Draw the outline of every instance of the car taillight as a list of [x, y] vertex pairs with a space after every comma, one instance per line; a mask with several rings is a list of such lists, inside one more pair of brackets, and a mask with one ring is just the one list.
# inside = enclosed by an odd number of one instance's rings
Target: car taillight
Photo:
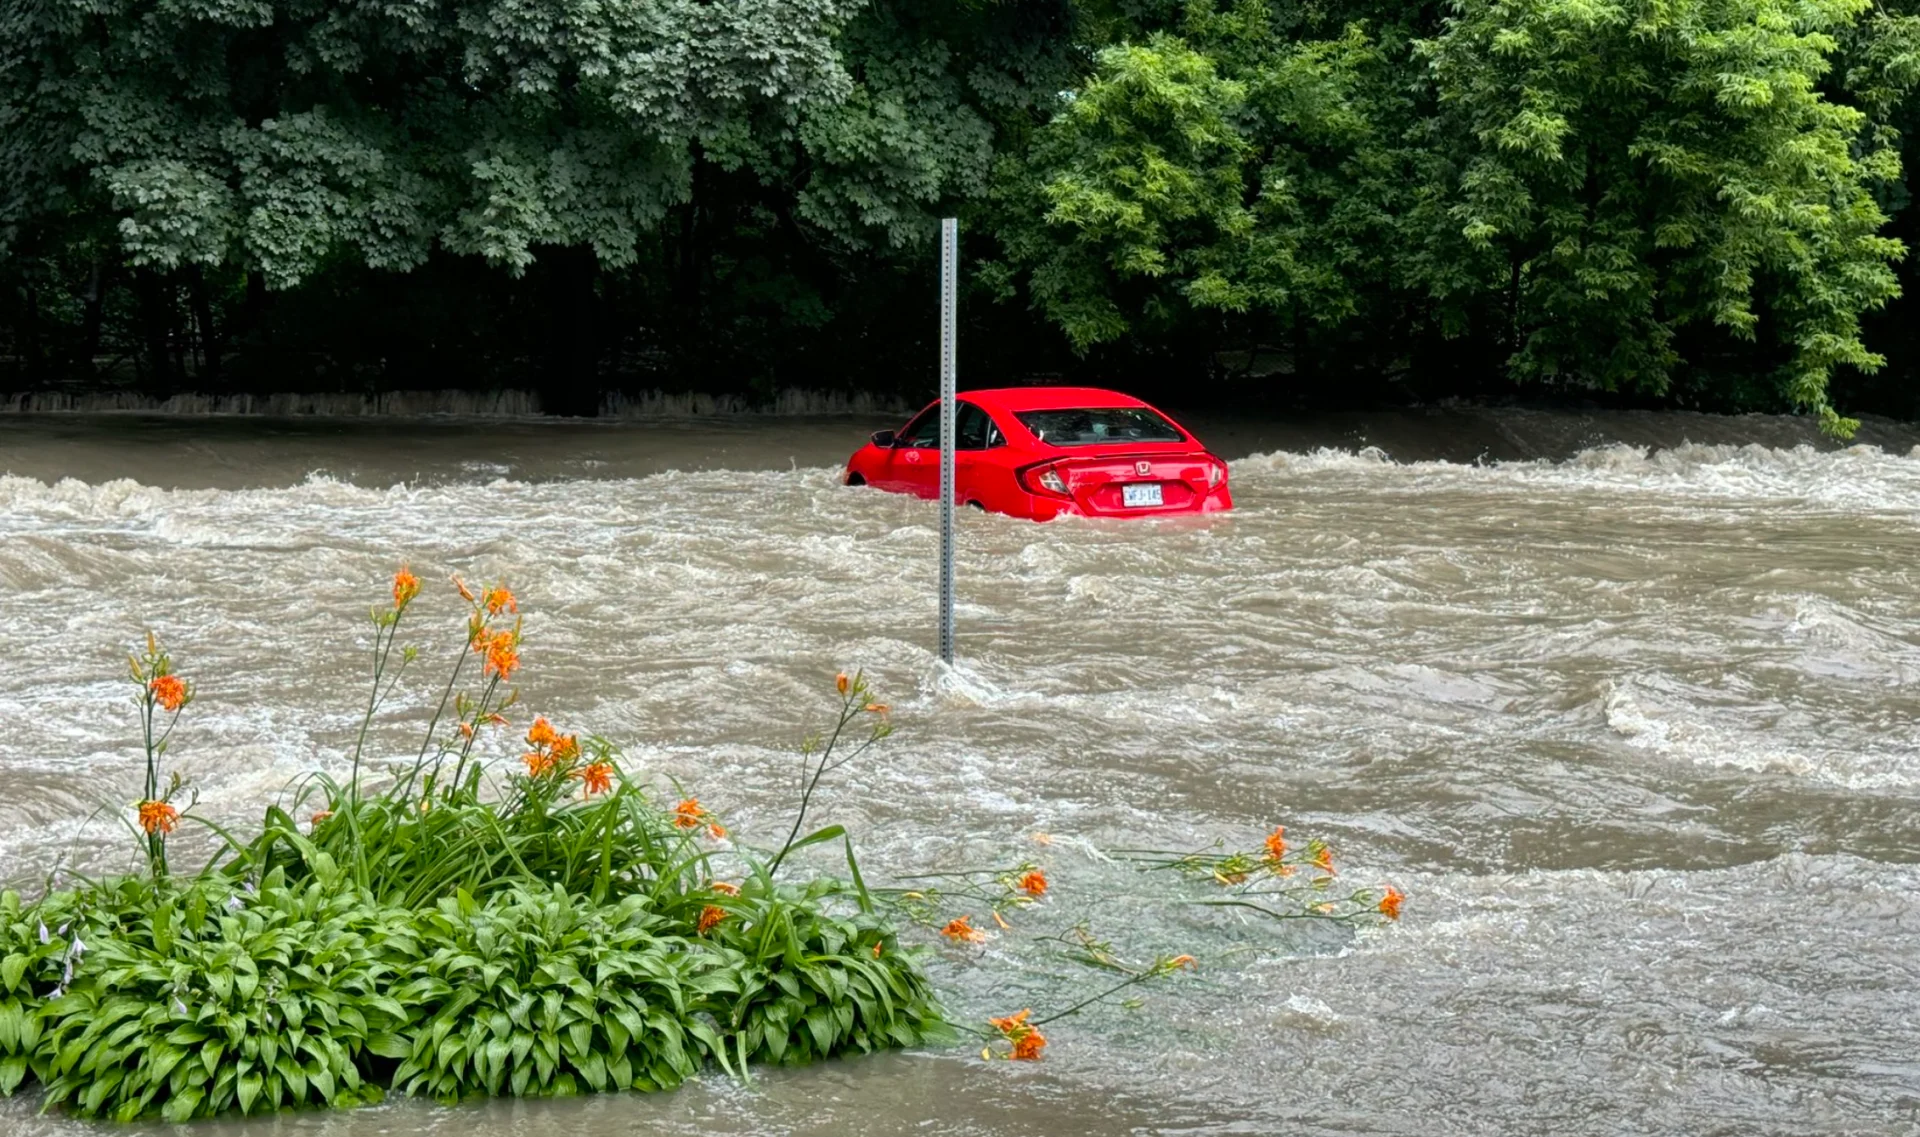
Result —
[[1226, 480], [1227, 470], [1225, 464], [1217, 460], [1209, 461], [1207, 469], [1208, 487], [1216, 487]]
[[1024, 469], [1020, 473], [1020, 481], [1029, 493], [1070, 499], [1071, 495], [1063, 475], [1060, 471], [1050, 465], [1044, 464]]

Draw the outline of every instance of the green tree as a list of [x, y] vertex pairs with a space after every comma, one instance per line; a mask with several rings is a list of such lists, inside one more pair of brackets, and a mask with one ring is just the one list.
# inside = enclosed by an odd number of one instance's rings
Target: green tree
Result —
[[1263, 0], [1239, 0], [1220, 10], [1205, 2], [1188, 3], [1164, 29], [1098, 51], [1091, 72], [1038, 133], [1029, 152], [1006, 160], [997, 183], [999, 235], [1006, 255], [989, 279], [1008, 297], [1023, 283], [1034, 304], [1081, 350], [1134, 333], [1162, 333], [1195, 320], [1212, 325], [1228, 340], [1253, 341], [1308, 324], [1334, 329], [1354, 317], [1383, 273], [1396, 161], [1381, 127], [1394, 116], [1377, 96], [1386, 62], [1375, 40], [1359, 25], [1335, 29], [1332, 38], [1298, 38]]
[[[763, 345], [783, 328], [819, 328], [862, 303], [846, 296], [866, 276], [924, 247], [933, 213], [983, 190], [998, 124], [1021, 114], [1036, 80], [1057, 89], [1065, 2], [889, 4], [844, 0], [433, 0], [416, 6], [304, 0], [182, 0], [157, 9], [127, 0], [49, 0], [0, 12], [0, 248], [21, 294], [73, 325], [76, 297], [128, 291], [148, 372], [172, 370], [183, 302], [210, 365], [223, 355], [217, 330], [243, 329], [281, 290], [390, 292], [378, 274], [413, 273], [420, 287], [514, 310], [490, 351], [514, 358], [527, 315], [549, 324], [557, 371], [587, 370], [635, 324], [650, 338], [635, 351], [713, 355], [711, 344]], [[501, 287], [472, 279], [482, 264], [526, 286]]]
[[[1909, 178], [1916, 167], [1915, 131], [1920, 121], [1920, 6], [1913, 0], [1879, 0], [1857, 22], [1837, 35], [1841, 48], [1826, 84], [1830, 96], [1860, 108], [1867, 115], [1866, 144], [1899, 155], [1902, 177], [1877, 184], [1875, 196], [1893, 220], [1886, 233], [1911, 249], [1920, 242], [1920, 211], [1915, 210]], [[1836, 401], [1867, 403], [1886, 413], [1920, 417], [1920, 386], [1913, 381], [1920, 368], [1920, 324], [1913, 312], [1915, 294], [1920, 291], [1920, 259], [1909, 255], [1897, 265], [1903, 300], [1866, 319], [1866, 343], [1888, 357], [1888, 365], [1874, 376], [1840, 373]]]
[[1861, 10], [1864, 0], [1675, 0], [1462, 0], [1443, 35], [1423, 45], [1439, 94], [1443, 130], [1460, 144], [1457, 179], [1446, 189], [1464, 257], [1479, 257], [1488, 274], [1504, 272], [1513, 369], [1522, 378], [1557, 377], [1604, 388], [1665, 392], [1681, 359], [1679, 336], [1702, 326], [1773, 349], [1761, 355], [1783, 400], [1819, 414], [1826, 430], [1845, 437], [1857, 424], [1832, 410], [1826, 388], [1836, 365], [1872, 370], [1883, 361], [1860, 341], [1860, 316], [1898, 294], [1890, 263], [1904, 250], [1879, 232], [1886, 219], [1870, 192], [1874, 182], [1899, 176], [1891, 151], [1860, 147], [1864, 115], [1824, 98], [1818, 88], [1840, 29]]

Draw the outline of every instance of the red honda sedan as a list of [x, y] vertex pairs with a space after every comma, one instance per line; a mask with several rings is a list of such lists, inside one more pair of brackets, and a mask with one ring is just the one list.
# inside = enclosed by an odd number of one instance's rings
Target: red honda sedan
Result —
[[[1227, 466], [1188, 432], [1142, 400], [1098, 388], [1040, 387], [968, 391], [958, 395], [955, 435], [955, 502], [1043, 522], [1064, 514], [1088, 516], [1161, 516], [1230, 510]], [[844, 481], [937, 500], [939, 479], [940, 405], [936, 400], [898, 431], [879, 430], [849, 461]]]

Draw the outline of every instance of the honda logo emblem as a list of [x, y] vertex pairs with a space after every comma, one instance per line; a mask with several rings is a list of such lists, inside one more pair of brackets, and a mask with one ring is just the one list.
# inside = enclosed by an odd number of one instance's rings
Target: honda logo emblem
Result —
[[1140, 460], [1135, 463], [1135, 469], [1137, 474], [1141, 476], [1145, 476], [1150, 474], [1152, 469], [1151, 462], [1144, 460]]

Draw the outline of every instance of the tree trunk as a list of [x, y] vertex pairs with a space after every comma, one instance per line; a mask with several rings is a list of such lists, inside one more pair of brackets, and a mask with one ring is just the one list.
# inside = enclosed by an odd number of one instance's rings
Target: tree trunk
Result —
[[1319, 378], [1317, 366], [1304, 317], [1295, 304], [1291, 313], [1290, 326], [1295, 394], [1310, 397], [1319, 397], [1321, 393], [1317, 386]]
[[91, 266], [87, 285], [83, 297], [83, 331], [78, 372], [92, 376], [97, 375], [96, 359], [99, 357], [104, 325], [104, 300], [110, 284], [107, 261], [96, 256]]
[[1516, 251], [1510, 258], [1510, 276], [1508, 288], [1509, 362], [1521, 352], [1523, 345], [1523, 337], [1521, 321], [1521, 277], [1522, 263]]
[[549, 314], [545, 374], [541, 390], [542, 411], [547, 414], [592, 417], [598, 414], [601, 394], [599, 371], [600, 352], [599, 305], [596, 289], [597, 260], [591, 248], [586, 246], [547, 247], [538, 255]]
[[171, 290], [165, 277], [147, 266], [135, 269], [135, 288], [141, 333], [140, 369], [143, 388], [154, 398], [163, 399], [174, 393], [179, 377], [172, 350], [174, 315]]
[[214, 323], [205, 275], [201, 265], [190, 266], [187, 279], [191, 306], [201, 352], [201, 361], [197, 377], [201, 386], [211, 390], [219, 385], [221, 370], [221, 346]]
[[22, 376], [29, 384], [37, 384], [46, 380], [38, 290], [29, 282], [23, 286], [23, 308], [18, 349], [21, 362]]

